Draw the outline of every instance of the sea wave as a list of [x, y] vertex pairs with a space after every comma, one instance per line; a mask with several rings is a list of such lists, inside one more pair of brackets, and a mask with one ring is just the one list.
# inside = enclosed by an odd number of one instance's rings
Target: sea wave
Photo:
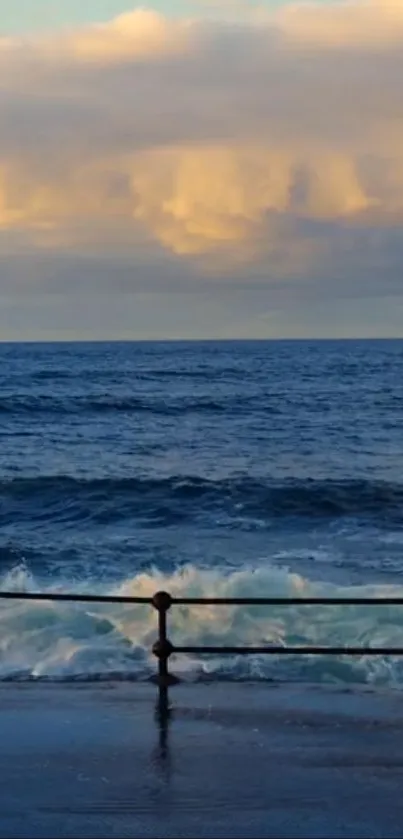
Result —
[[[155, 367], [127, 369], [117, 367], [113, 369], [108, 368], [103, 370], [90, 365], [80, 366], [79, 370], [75, 369], [46, 368], [35, 371], [35, 380], [40, 381], [47, 381], [56, 382], [60, 380], [70, 380], [75, 382], [79, 379], [98, 383], [105, 382], [109, 384], [111, 380], [132, 381], [139, 381], [182, 380], [187, 380], [216, 381], [240, 379], [244, 380], [245, 372], [242, 365], [216, 365], [212, 363], [197, 367]], [[25, 372], [20, 375], [23, 380], [27, 376]]]
[[[51, 414], [62, 415], [120, 414], [125, 413], [131, 414], [142, 413], [158, 416], [179, 416], [191, 413], [219, 413], [235, 411], [239, 412], [246, 409], [253, 409], [259, 406], [261, 400], [257, 397], [234, 395], [213, 399], [209, 397], [163, 398], [135, 396], [97, 396], [79, 395], [59, 396], [43, 394], [21, 395], [3, 396], [0, 400], [0, 414], [16, 416]], [[266, 405], [266, 411], [271, 413], [279, 411], [279, 406]]]
[[385, 481], [361, 480], [299, 480], [293, 479], [278, 481], [235, 475], [215, 480], [197, 476], [181, 475], [166, 477], [114, 477], [95, 479], [81, 479], [62, 474], [16, 478], [0, 481], [0, 524], [20, 520], [26, 516], [33, 520], [51, 519], [75, 522], [89, 519], [98, 523], [136, 516], [151, 518], [157, 525], [159, 520], [165, 525], [187, 519], [191, 519], [212, 511], [225, 511], [228, 515], [258, 517], [263, 521], [289, 516], [317, 518], [351, 516], [369, 516], [374, 520], [401, 521], [403, 510], [403, 484]]
[[[156, 612], [149, 606], [0, 601], [0, 679], [149, 679], [155, 672], [155, 662], [150, 651], [156, 636]], [[173, 643], [185, 645], [324, 645], [403, 646], [403, 607], [376, 605], [307, 606], [297, 605], [272, 607], [234, 606], [173, 606], [169, 614], [169, 634]], [[271, 565], [257, 569], [245, 568], [236, 572], [205, 570], [190, 566], [167, 576], [156, 571], [132, 576], [111, 589], [93, 581], [77, 584], [74, 590], [79, 593], [109, 593], [114, 595], [151, 596], [156, 590], [165, 589], [175, 596], [255, 597], [259, 596], [298, 597], [403, 597], [403, 586], [371, 586], [349, 587], [317, 582]], [[323, 683], [384, 685], [403, 689], [403, 662], [397, 657], [361, 657], [265, 656], [252, 654], [248, 656], [173, 656], [171, 671], [186, 681], [204, 679], [304, 681]], [[60, 586], [35, 580], [22, 566], [0, 578], [1, 590], [60, 592]]]

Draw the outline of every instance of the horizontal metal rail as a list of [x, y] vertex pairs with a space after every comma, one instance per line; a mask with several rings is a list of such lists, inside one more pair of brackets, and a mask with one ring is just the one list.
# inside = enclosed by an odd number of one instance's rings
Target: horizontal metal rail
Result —
[[[347, 598], [339, 597], [311, 597], [307, 598], [261, 597], [257, 598], [241, 597], [180, 597], [170, 596], [170, 606], [195, 605], [221, 605], [282, 606], [359, 606], [363, 605], [376, 606], [403, 606], [403, 597], [385, 597], [381, 598], [359, 597], [351, 597]], [[40, 601], [96, 603], [137, 604], [153, 605], [155, 596], [144, 597], [125, 595], [109, 595], [74, 593], [0, 591], [0, 599]]]
[[167, 632], [167, 614], [171, 607], [180, 606], [252, 606], [257, 607], [268, 606], [293, 607], [320, 606], [357, 606], [388, 607], [403, 606], [403, 597], [385, 597], [381, 598], [359, 597], [332, 597], [328, 598], [320, 597], [297, 598], [263, 597], [256, 598], [246, 597], [175, 597], [164, 591], [159, 591], [153, 596], [110, 595], [58, 592], [42, 592], [0, 591], [0, 600], [8, 600], [133, 605], [144, 605], [153, 606], [158, 614], [158, 637], [153, 647], [153, 652], [158, 660], [158, 681], [160, 696], [164, 700], [168, 686], [178, 680], [169, 672], [168, 663], [170, 657], [177, 654], [200, 655], [234, 655], [239, 656], [255, 654], [281, 656], [287, 655], [292, 656], [306, 655], [315, 656], [403, 656], [403, 647], [341, 646], [283, 646], [278, 644], [253, 646], [175, 645], [169, 640]]
[[316, 606], [321, 605], [330, 606], [369, 605], [373, 606], [378, 605], [390, 605], [403, 606], [403, 597], [395, 598], [391, 597], [383, 598], [372, 598], [366, 597], [344, 598], [340, 597], [324, 598], [317, 597], [301, 598], [294, 597], [290, 598], [272, 597], [262, 598], [250, 598], [246, 597], [230, 598], [218, 598], [172, 597], [171, 601], [173, 605], [240, 605], [263, 606], [267, 605], [272, 606]]
[[139, 604], [152, 605], [153, 601], [153, 597], [140, 597], [121, 595], [105, 595], [85, 594], [46, 592], [0, 592], [0, 599], [9, 600], [60, 602], [95, 603], [122, 604]]
[[367, 647], [351, 646], [347, 647], [343, 646], [285, 646], [271, 645], [257, 646], [193, 646], [189, 645], [183, 646], [172, 645], [172, 654], [179, 654], [218, 655], [222, 654], [239, 655], [255, 654], [288, 655], [313, 655], [317, 656], [332, 655], [340, 656], [348, 654], [354, 656], [391, 656], [396, 655], [403, 656], [403, 648], [397, 647]]

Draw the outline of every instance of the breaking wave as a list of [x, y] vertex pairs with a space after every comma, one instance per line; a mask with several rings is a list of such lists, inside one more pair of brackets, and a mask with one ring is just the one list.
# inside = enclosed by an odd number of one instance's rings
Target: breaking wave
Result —
[[[155, 672], [155, 661], [150, 651], [156, 636], [156, 614], [150, 606], [0, 601], [0, 679], [53, 679], [76, 680], [123, 679], [146, 680]], [[288, 606], [284, 607], [174, 606], [169, 614], [169, 634], [173, 643], [188, 645], [326, 645], [403, 646], [403, 606]], [[349, 587], [316, 582], [283, 569], [268, 565], [256, 570], [246, 568], [236, 572], [198, 569], [190, 566], [169, 576], [156, 572], [139, 574], [110, 589], [90, 582], [76, 586], [74, 591], [147, 596], [163, 587], [174, 595], [235, 597], [242, 596], [316, 597], [320, 596], [361, 597], [403, 596], [403, 587], [372, 585]], [[172, 658], [171, 670], [184, 680], [204, 680], [208, 679], [305, 681], [313, 683], [366, 684], [403, 688], [403, 662], [397, 657], [344, 657], [229, 656], [199, 657], [182, 655]], [[61, 591], [49, 582], [45, 585], [31, 576], [23, 566], [1, 577], [1, 590], [28, 591]]]

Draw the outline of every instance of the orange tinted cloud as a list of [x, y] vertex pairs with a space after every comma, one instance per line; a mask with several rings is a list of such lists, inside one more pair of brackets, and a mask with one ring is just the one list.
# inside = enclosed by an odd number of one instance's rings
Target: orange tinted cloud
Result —
[[134, 264], [139, 240], [202, 267], [202, 258], [216, 255], [220, 269], [233, 271], [234, 258], [267, 272], [267, 276], [307, 271], [322, 260], [334, 225], [343, 248], [340, 224], [348, 235], [347, 260], [351, 255], [353, 230], [379, 228], [378, 247], [385, 247], [382, 231], [401, 225], [403, 218], [403, 100], [400, 93], [403, 70], [403, 3], [369, 0], [335, 3], [292, 4], [271, 15], [254, 16], [241, 24], [167, 19], [153, 11], [133, 11], [110, 22], [51, 36], [0, 41], [0, 231], [14, 231], [14, 242], [55, 251], [63, 247], [96, 248], [97, 242], [132, 253]]

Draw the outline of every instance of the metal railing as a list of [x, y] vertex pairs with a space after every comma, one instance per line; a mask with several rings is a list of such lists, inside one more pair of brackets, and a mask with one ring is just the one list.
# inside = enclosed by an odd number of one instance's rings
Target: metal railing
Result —
[[372, 598], [366, 597], [344, 598], [339, 597], [325, 598], [312, 597], [308, 598], [250, 597], [173, 597], [168, 592], [160, 591], [151, 597], [141, 597], [121, 595], [104, 595], [46, 592], [0, 592], [0, 600], [10, 600], [86, 603], [132, 605], [150, 605], [158, 612], [158, 636], [152, 648], [152, 652], [158, 661], [158, 670], [156, 678], [161, 697], [164, 701], [168, 687], [179, 680], [169, 671], [169, 660], [173, 654], [218, 655], [247, 655], [251, 654], [268, 655], [324, 655], [339, 656], [343, 655], [360, 656], [403, 656], [403, 647], [339, 646], [318, 646], [314, 645], [286, 646], [268, 644], [255, 646], [203, 645], [179, 645], [172, 643], [168, 635], [167, 620], [168, 613], [171, 607], [180, 606], [274, 606], [286, 607], [291, 606], [403, 606], [403, 598]]

